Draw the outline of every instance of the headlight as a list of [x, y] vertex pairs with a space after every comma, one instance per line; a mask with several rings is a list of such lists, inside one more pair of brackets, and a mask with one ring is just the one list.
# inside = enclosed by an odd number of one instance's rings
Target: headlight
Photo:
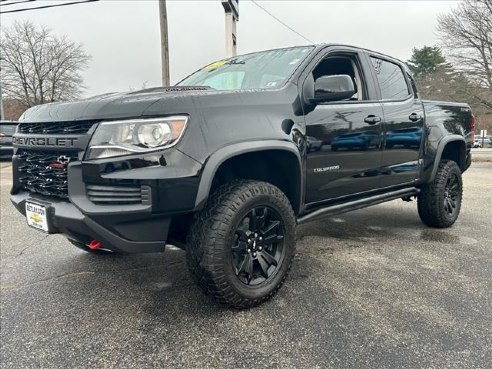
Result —
[[96, 130], [91, 140], [87, 157], [89, 159], [105, 158], [147, 152], [170, 147], [178, 142], [184, 131], [188, 120], [188, 116], [171, 116], [173, 117], [146, 119], [138, 119], [102, 122]]

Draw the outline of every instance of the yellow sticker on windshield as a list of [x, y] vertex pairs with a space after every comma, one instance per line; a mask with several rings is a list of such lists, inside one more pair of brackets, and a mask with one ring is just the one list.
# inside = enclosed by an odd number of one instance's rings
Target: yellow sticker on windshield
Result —
[[214, 69], [222, 66], [226, 64], [227, 61], [225, 60], [221, 60], [223, 61], [218, 61], [206, 66], [204, 69]]

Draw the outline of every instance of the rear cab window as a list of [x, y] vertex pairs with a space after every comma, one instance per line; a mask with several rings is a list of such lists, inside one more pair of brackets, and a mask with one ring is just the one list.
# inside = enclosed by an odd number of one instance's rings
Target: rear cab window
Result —
[[381, 100], [402, 100], [406, 99], [413, 94], [408, 85], [403, 71], [399, 65], [395, 63], [386, 60], [371, 56], [370, 58], [377, 78], [381, 94]]

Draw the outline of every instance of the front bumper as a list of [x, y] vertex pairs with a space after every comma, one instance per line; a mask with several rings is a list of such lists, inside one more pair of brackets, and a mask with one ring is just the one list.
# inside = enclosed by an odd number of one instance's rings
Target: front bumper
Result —
[[[46, 207], [48, 216], [49, 233], [60, 233], [73, 240], [87, 245], [93, 240], [99, 241], [104, 249], [127, 253], [140, 253], [164, 251], [173, 221], [179, 216], [193, 212], [199, 181], [200, 164], [175, 149], [169, 149], [151, 157], [137, 156], [85, 161], [77, 161], [69, 164], [67, 169], [68, 189], [68, 200], [60, 199], [26, 191], [22, 186], [19, 178], [21, 161], [16, 154], [13, 158], [13, 187], [11, 193], [11, 201], [18, 210], [25, 215], [25, 203], [29, 201]], [[117, 188], [128, 186], [146, 188], [147, 198], [140, 203], [116, 203], [101, 204], [90, 198], [90, 186]]]
[[[127, 253], [135, 253], [158, 252], [164, 251], [171, 218], [166, 217], [154, 219], [144, 215], [138, 222], [134, 219], [123, 229], [128, 218], [135, 218], [128, 214], [121, 214], [117, 216], [112, 216], [113, 224], [116, 229], [121, 228], [127, 237], [110, 230], [84, 214], [76, 206], [69, 202], [60, 200], [47, 200], [40, 196], [32, 195], [26, 192], [21, 192], [11, 196], [11, 201], [18, 211], [25, 215], [25, 205], [26, 201], [37, 203], [46, 207], [48, 216], [49, 233], [62, 233], [68, 238], [86, 244], [93, 240], [98, 240], [104, 249]], [[142, 241], [142, 239], [148, 239], [150, 234], [156, 234], [155, 240]]]

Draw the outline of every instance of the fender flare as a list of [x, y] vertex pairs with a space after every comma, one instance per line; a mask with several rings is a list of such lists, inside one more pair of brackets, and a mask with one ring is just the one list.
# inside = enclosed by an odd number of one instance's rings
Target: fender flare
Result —
[[[441, 160], [442, 154], [447, 144], [453, 142], [459, 141], [462, 142], [465, 149], [465, 156], [466, 154], [466, 142], [463, 136], [452, 134], [454, 135], [447, 135], [440, 140], [437, 148], [432, 171], [430, 177], [429, 182], [433, 181], [435, 177]], [[460, 163], [458, 163], [460, 165], [460, 169], [461, 167]]]
[[[304, 183], [302, 173], [302, 160], [297, 146], [293, 143], [288, 141], [272, 140], [263, 140], [261, 141], [251, 141], [236, 143], [220, 148], [208, 157], [203, 166], [195, 202], [195, 210], [202, 209], [208, 198], [212, 185], [213, 180], [218, 169], [225, 161], [232, 158], [243, 154], [262, 151], [271, 150], [287, 151], [295, 155], [299, 163], [299, 171], [300, 185], [299, 194], [301, 198], [299, 202], [301, 207], [301, 200], [303, 196]], [[300, 209], [294, 209], [297, 213]]]

